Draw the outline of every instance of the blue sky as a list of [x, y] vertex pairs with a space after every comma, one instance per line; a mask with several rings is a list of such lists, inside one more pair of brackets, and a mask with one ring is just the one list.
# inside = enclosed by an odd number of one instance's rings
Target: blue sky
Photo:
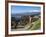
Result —
[[13, 14], [20, 13], [31, 12], [40, 12], [40, 9], [42, 8], [35, 6], [16, 6], [12, 5], [11, 8], [12, 15]]

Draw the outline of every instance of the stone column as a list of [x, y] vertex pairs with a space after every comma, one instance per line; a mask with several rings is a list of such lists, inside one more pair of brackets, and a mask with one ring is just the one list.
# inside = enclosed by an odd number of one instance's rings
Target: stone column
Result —
[[29, 16], [29, 22], [31, 22], [31, 16]]

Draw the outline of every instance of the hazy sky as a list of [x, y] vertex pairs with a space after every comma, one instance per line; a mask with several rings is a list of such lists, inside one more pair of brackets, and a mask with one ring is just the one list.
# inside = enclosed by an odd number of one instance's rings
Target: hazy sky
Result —
[[29, 12], [40, 12], [40, 9], [42, 8], [35, 6], [11, 6], [11, 10], [12, 14], [20, 13]]

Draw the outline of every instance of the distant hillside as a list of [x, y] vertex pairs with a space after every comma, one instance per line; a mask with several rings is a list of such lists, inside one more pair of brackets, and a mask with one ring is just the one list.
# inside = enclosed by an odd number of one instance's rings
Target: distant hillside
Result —
[[41, 13], [39, 12], [24, 12], [26, 13], [21, 13], [15, 14], [11, 14], [12, 17], [19, 16], [28, 16], [31, 15], [29, 16], [34, 15], [39, 15]]

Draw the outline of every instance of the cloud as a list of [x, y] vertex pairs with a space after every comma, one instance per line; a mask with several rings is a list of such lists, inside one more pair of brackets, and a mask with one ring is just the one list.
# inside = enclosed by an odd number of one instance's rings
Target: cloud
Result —
[[40, 12], [40, 10], [30, 10], [27, 12]]

